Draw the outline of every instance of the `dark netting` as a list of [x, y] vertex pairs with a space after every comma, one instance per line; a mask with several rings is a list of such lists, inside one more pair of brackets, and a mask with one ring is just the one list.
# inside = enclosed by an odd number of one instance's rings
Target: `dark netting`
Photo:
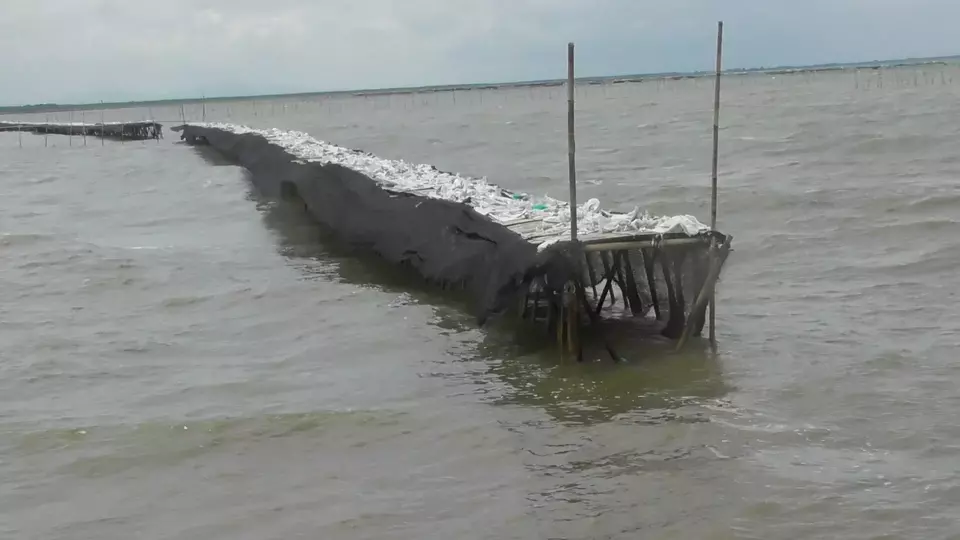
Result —
[[255, 188], [266, 197], [300, 197], [314, 218], [348, 243], [370, 250], [390, 262], [412, 268], [430, 282], [446, 287], [461, 287], [467, 291], [475, 307], [481, 325], [488, 316], [514, 306], [534, 278], [545, 276], [550, 284], [562, 284], [572, 275], [563, 256], [556, 252], [538, 253], [536, 247], [505, 227], [480, 214], [465, 204], [389, 191], [368, 176], [336, 164], [304, 163], [258, 134], [237, 134], [220, 129], [187, 125], [175, 128], [189, 144], [208, 144], [231, 161], [249, 170]]

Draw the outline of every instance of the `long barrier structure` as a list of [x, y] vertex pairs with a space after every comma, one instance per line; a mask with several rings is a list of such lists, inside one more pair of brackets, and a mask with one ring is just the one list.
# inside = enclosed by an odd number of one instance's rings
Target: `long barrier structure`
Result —
[[[526, 319], [545, 324], [557, 338], [563, 355], [581, 355], [580, 328], [597, 324], [605, 316], [647, 317], [659, 323], [661, 334], [680, 341], [686, 334], [699, 335], [704, 325], [706, 304], [730, 248], [731, 239], [688, 215], [657, 217], [635, 210], [624, 213], [603, 210], [595, 198], [576, 207], [578, 239], [571, 241], [571, 207], [567, 202], [515, 193], [485, 181], [440, 171], [431, 166], [392, 160], [322, 142], [302, 132], [254, 129], [238, 125], [194, 123], [173, 127], [188, 144], [210, 146], [229, 160], [249, 170], [253, 186], [264, 196], [301, 200], [311, 215], [343, 240], [373, 252], [392, 263], [412, 268], [424, 279], [442, 287], [466, 290], [481, 325], [492, 315], [512, 311]], [[622, 306], [617, 308], [617, 292], [618, 288]]]
[[[467, 290], [481, 325], [492, 315], [512, 310], [523, 319], [545, 324], [549, 334], [555, 334], [561, 358], [574, 357], [583, 361], [582, 328], [598, 328], [601, 319], [619, 315], [650, 320], [663, 336], [677, 340], [678, 349], [703, 331], [709, 312], [711, 344], [715, 345], [715, 287], [731, 249], [732, 237], [717, 231], [720, 94], [722, 64], [723, 22], [718, 22], [711, 186], [711, 218], [709, 227], [690, 215], [652, 216], [636, 207], [630, 212], [603, 211], [597, 198], [577, 204], [576, 168], [574, 43], [567, 46], [569, 202], [512, 192], [487, 181], [439, 171], [435, 167], [391, 160], [317, 140], [305, 133], [254, 129], [234, 124], [188, 123], [173, 128], [190, 145], [208, 145], [231, 161], [249, 170], [254, 187], [266, 196], [298, 200], [314, 218], [348, 243], [366, 248], [390, 262], [411, 268], [430, 283]], [[611, 358], [619, 360], [614, 350], [607, 344]], [[616, 306], [618, 288], [622, 306]]]

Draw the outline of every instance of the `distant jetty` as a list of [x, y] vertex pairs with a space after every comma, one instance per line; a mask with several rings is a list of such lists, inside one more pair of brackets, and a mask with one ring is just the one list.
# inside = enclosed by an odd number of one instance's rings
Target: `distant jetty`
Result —
[[37, 134], [53, 134], [73, 136], [88, 136], [119, 140], [131, 140], [136, 141], [162, 138], [162, 124], [154, 121], [97, 123], [92, 124], [80, 123], [44, 122], [39, 123], [29, 122], [17, 122], [1, 121], [0, 126], [0, 132], [25, 132]]

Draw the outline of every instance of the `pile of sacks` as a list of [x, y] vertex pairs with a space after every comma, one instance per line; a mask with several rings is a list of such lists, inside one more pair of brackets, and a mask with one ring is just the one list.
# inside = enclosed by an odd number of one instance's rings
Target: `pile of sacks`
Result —
[[[528, 233], [543, 239], [541, 249], [570, 235], [570, 204], [548, 197], [535, 198], [511, 193], [483, 179], [476, 179], [439, 171], [433, 166], [381, 158], [368, 153], [345, 148], [316, 139], [302, 132], [275, 129], [261, 130], [232, 124], [206, 123], [194, 125], [224, 130], [238, 134], [252, 133], [260, 135], [299, 159], [312, 162], [335, 163], [362, 173], [392, 189], [415, 192], [419, 195], [468, 204], [478, 212], [502, 223], [528, 219], [540, 219], [543, 227]], [[635, 234], [648, 233], [683, 233], [692, 236], [708, 231], [709, 227], [690, 215], [668, 216], [653, 216], [636, 208], [626, 213], [603, 211], [598, 199], [592, 198], [577, 207], [578, 234], [613, 233]]]

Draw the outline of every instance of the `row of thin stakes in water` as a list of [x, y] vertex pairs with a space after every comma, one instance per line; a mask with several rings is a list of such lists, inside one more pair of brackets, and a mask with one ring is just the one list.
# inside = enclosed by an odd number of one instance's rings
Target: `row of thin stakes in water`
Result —
[[[355, 111], [406, 110], [434, 107], [473, 106], [495, 110], [498, 106], [517, 102], [566, 101], [567, 93], [563, 86], [549, 86], [455, 89], [401, 93], [360, 93], [348, 95], [320, 95], [304, 98], [257, 99], [186, 104], [185, 113], [187, 121], [208, 121], [285, 116], [295, 117], [314, 111], [349, 114]], [[865, 69], [845, 71], [797, 72], [775, 75], [747, 75], [727, 76], [726, 88], [756, 84], [805, 85], [834, 81], [838, 76], [846, 78], [849, 85], [835, 85], [836, 89], [873, 90], [953, 85], [955, 78], [947, 69], [923, 69], [890, 68], [886, 69]], [[578, 102], [583, 103], [596, 99], [603, 101], [621, 99], [628, 100], [643, 92], [663, 93], [661, 99], [678, 98], [685, 99], [684, 89], [707, 94], [712, 91], [712, 82], [705, 77], [675, 79], [655, 79], [638, 82], [620, 83], [609, 81], [596, 84], [578, 83], [575, 97]]]
[[[126, 121], [133, 122], [154, 119], [168, 126], [187, 121], [253, 121], [261, 119], [288, 117], [292, 120], [312, 112], [349, 116], [358, 112], [410, 110], [434, 107], [477, 107], [492, 115], [502, 113], [505, 123], [511, 122], [513, 115], [499, 108], [506, 103], [544, 101], [544, 110], [555, 110], [562, 115], [562, 110], [549, 102], [567, 100], [566, 90], [562, 85], [544, 86], [481, 87], [386, 93], [360, 93], [250, 99], [206, 100], [166, 106], [102, 110], [63, 111], [37, 114], [0, 116], [0, 120], [59, 123], [64, 122], [88, 123]], [[755, 73], [726, 76], [724, 83], [729, 92], [735, 92], [737, 86], [777, 86], [831, 84], [831, 91], [841, 91], [844, 87], [856, 91], [891, 91], [914, 88], [952, 86], [960, 69], [957, 64], [928, 64], [901, 67], [789, 72], [774, 74]], [[642, 80], [630, 79], [578, 82], [575, 98], [584, 106], [595, 100], [603, 102], [634, 99], [648, 93], [659, 96], [649, 104], [664, 103], [671, 99], [688, 99], [692, 96], [685, 92], [703, 93], [705, 101], [712, 90], [712, 82], [709, 77], [663, 78]], [[850, 84], [835, 84], [839, 80]]]

